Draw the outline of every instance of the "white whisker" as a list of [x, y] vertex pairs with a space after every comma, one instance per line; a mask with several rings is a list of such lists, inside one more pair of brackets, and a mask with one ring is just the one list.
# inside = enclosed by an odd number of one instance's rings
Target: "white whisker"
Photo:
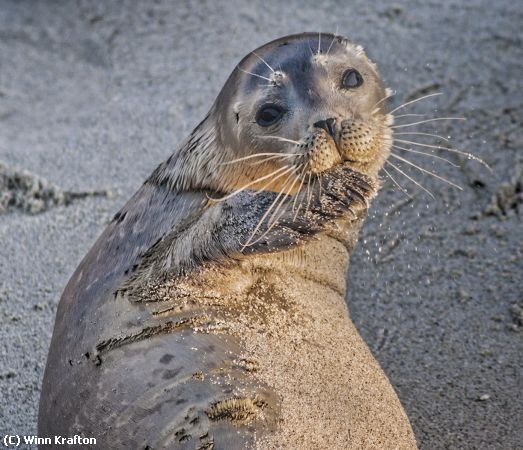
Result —
[[326, 53], [326, 55], [328, 55], [335, 40], [338, 34], [338, 26], [336, 26], [336, 30]]
[[389, 91], [391, 92], [387, 92], [385, 96], [374, 105], [371, 109], [373, 109], [373, 110], [379, 105], [383, 102], [387, 100], [389, 98], [395, 95], [396, 93], [393, 91]]
[[384, 163], [388, 164], [408, 179], [419, 187], [426, 192], [435, 200], [435, 196], [427, 189], [413, 178], [411, 177], [398, 167], [389, 161], [388, 160]]
[[254, 195], [256, 195], [263, 192], [272, 184], [280, 178], [294, 171], [295, 167], [291, 166], [289, 169], [281, 173], [272, 179], [270, 181], [255, 192]]
[[258, 157], [265, 156], [279, 156], [282, 158], [289, 158], [296, 155], [290, 154], [284, 154], [272, 152], [262, 152], [264, 153], [259, 153], [252, 155], [250, 155], [232, 160], [227, 162], [220, 163], [220, 165], [227, 165], [246, 160]]
[[408, 140], [396, 139], [397, 142], [401, 142], [407, 144], [443, 150], [463, 155], [484, 165], [488, 170], [492, 172], [491, 168], [486, 162], [472, 154], [467, 152], [462, 151], [458, 149], [441, 146], [421, 143], [417, 142], [410, 141]]
[[434, 93], [423, 96], [405, 103], [397, 107], [391, 111], [390, 112], [389, 114], [393, 114], [396, 111], [405, 107], [409, 105], [420, 101], [431, 97], [442, 95], [442, 93], [440, 92], [438, 93]]
[[267, 221], [268, 228], [264, 234], [265, 235], [275, 226], [281, 215], [285, 213], [285, 208], [279, 216], [277, 216], [278, 212], [281, 208], [285, 201], [291, 194], [291, 192], [295, 185], [299, 181], [299, 177], [295, 177], [293, 181], [287, 189], [284, 195], [280, 201], [278, 206], [277, 206], [268, 222]]
[[[264, 232], [255, 242], [251, 242], [252, 239], [255, 235], [263, 222], [270, 213], [283, 193], [283, 191], [280, 191], [265, 213], [264, 213], [262, 217], [259, 221], [246, 243], [243, 246], [243, 248], [252, 245], [260, 240], [265, 234]], [[287, 185], [290, 179], [290, 174], [288, 178], [282, 187], [282, 190]]]
[[394, 115], [395, 120], [396, 119], [406, 117], [422, 117], [427, 115], [425, 114], [418, 114], [410, 113], [408, 114]]
[[308, 174], [307, 189], [307, 201], [306, 205], [305, 212], [307, 212], [310, 206], [310, 204], [312, 197], [312, 189], [310, 189], [311, 179], [312, 175], [310, 171]]
[[[298, 190], [293, 203], [293, 211], [295, 210], [296, 206], [296, 202], [299, 196], [299, 194], [303, 186], [305, 179], [306, 173], [305, 175], [306, 169], [306, 165], [304, 165], [300, 175], [299, 176], [301, 180]], [[293, 218], [293, 220], [295, 220], [297, 216], [301, 202]]]
[[418, 132], [396, 132], [395, 131], [394, 136], [405, 135], [418, 135], [434, 137], [441, 139], [447, 142], [449, 142], [449, 139], [444, 137], [444, 136], [439, 135], [430, 133]]
[[276, 156], [271, 156], [267, 157], [264, 159], [256, 162], [248, 163], [249, 166], [254, 166], [266, 163], [268, 161], [276, 159], [281, 159], [292, 156], [298, 156], [296, 155], [274, 155]]
[[449, 180], [434, 173], [421, 167], [402, 157], [396, 154], [392, 153], [391, 152], [391, 156], [402, 161], [411, 166], [438, 179], [451, 185], [459, 189], [459, 190], [463, 190], [462, 187], [454, 183]]
[[439, 118], [434, 118], [420, 121], [408, 124], [404, 124], [392, 126], [390, 127], [394, 129], [407, 127], [436, 121], [449, 120], [466, 120], [466, 118], [462, 117], [437, 117]]
[[402, 192], [410, 198], [413, 198], [394, 178], [386, 169], [385, 167], [382, 168], [384, 171], [392, 181], [400, 190]]
[[441, 160], [446, 162], [454, 167], [459, 167], [458, 165], [447, 159], [431, 153], [427, 153], [403, 147], [402, 146], [392, 145], [392, 147], [401, 150], [408, 152], [422, 155], [430, 157]]
[[269, 174], [256, 179], [248, 183], [237, 190], [223, 197], [219, 198], [213, 198], [209, 196], [207, 197], [210, 199], [214, 201], [223, 201], [232, 197], [243, 191], [249, 187], [257, 183], [273, 176], [285, 169], [289, 168], [289, 166], [288, 165], [280, 168], [274, 171]]
[[268, 81], [272, 83], [273, 80], [267, 77], [265, 77], [261, 75], [250, 72], [243, 69], [239, 68], [239, 70], [247, 74], [263, 79]]
[[319, 32], [318, 41], [318, 49], [317, 54], [319, 55], [321, 52], [321, 32]]
[[274, 74], [275, 72], [275, 70], [268, 64], [266, 60], [253, 51], [252, 50], [252, 54], [253, 54], [263, 62]]
[[287, 142], [292, 143], [296, 145], [300, 145], [302, 144], [301, 142], [286, 138], [278, 136], [270, 135], [258, 135], [257, 137], [264, 139], [269, 138], [275, 139], [279, 140], [283, 142]]

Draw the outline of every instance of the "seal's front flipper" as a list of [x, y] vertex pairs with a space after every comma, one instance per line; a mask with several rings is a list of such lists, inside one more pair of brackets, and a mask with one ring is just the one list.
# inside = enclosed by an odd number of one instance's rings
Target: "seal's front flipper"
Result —
[[[235, 237], [242, 236], [245, 242], [241, 249], [241, 253], [245, 255], [256, 253], [269, 253], [286, 250], [304, 243], [308, 239], [318, 233], [325, 230], [336, 220], [343, 217], [358, 219], [368, 208], [369, 200], [375, 195], [377, 188], [376, 183], [363, 174], [355, 171], [346, 163], [322, 174], [313, 181], [309, 186], [305, 187], [295, 196], [291, 196], [283, 200], [278, 208], [278, 195], [271, 193], [264, 193], [259, 205], [259, 210], [254, 211], [252, 222], [256, 222], [256, 226], [252, 227], [245, 226], [235, 232]], [[250, 210], [243, 205], [242, 211]], [[275, 209], [280, 209], [275, 213], [271, 214]]]

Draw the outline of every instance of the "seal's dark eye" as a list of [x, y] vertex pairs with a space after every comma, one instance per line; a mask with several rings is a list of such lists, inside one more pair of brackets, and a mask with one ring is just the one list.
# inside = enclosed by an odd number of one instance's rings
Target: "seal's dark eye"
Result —
[[283, 115], [283, 109], [276, 105], [272, 104], [268, 104], [262, 106], [258, 111], [256, 115], [256, 121], [260, 126], [265, 127], [269, 126], [275, 123], [280, 120]]
[[350, 89], [360, 87], [363, 83], [363, 78], [359, 72], [357, 70], [353, 69], [348, 69], [344, 74], [342, 80], [342, 87]]

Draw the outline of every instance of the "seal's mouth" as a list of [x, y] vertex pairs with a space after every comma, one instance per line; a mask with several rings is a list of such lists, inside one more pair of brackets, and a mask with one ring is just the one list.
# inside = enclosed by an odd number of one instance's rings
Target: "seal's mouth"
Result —
[[303, 156], [308, 169], [311, 173], [316, 174], [323, 172], [343, 162], [349, 162], [354, 169], [367, 174], [373, 166], [382, 164], [388, 151], [387, 138], [388, 134], [388, 127], [384, 126], [382, 121], [371, 119], [366, 120], [358, 119], [338, 119], [331, 118], [314, 123], [313, 130], [302, 140], [303, 144], [299, 145], [299, 151]]

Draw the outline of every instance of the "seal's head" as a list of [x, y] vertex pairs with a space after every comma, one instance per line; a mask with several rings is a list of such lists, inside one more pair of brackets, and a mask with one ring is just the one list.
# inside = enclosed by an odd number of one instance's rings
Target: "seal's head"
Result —
[[343, 161], [349, 161], [354, 169], [372, 177], [376, 176], [388, 155], [391, 143], [390, 125], [393, 119], [386, 113], [386, 100], [388, 93], [381, 81], [375, 65], [368, 59], [362, 48], [343, 37], [320, 33], [305, 33], [281, 38], [264, 45], [246, 56], [230, 75], [208, 115], [193, 133], [186, 146], [191, 150], [185, 159], [185, 175], [190, 169], [198, 172], [189, 176], [192, 186], [228, 192], [243, 188], [296, 192], [305, 177], [317, 175]]
[[[242, 158], [243, 173], [259, 177], [284, 167], [295, 167], [294, 175], [299, 177], [302, 172], [319, 173], [330, 168], [343, 160], [351, 162], [356, 170], [375, 176], [388, 155], [391, 142], [390, 131], [391, 119], [386, 112], [386, 92], [375, 65], [369, 60], [360, 46], [355, 45], [345, 38], [328, 34], [306, 33], [282, 38], [264, 45], [247, 56], [240, 62], [225, 84], [213, 108], [220, 116], [217, 126], [217, 137], [232, 158]], [[282, 175], [278, 181], [267, 187], [278, 191], [287, 178]], [[260, 182], [265, 186], [269, 180], [265, 179]], [[256, 153], [261, 156], [252, 158]]]

